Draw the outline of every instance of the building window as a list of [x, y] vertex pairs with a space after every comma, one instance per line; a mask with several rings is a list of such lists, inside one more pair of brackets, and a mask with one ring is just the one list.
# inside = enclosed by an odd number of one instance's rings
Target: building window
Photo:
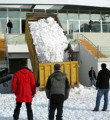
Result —
[[78, 20], [78, 11], [68, 10], [68, 20]]
[[20, 19], [11, 19], [12, 23], [13, 23], [12, 34], [16, 34], [20, 33]]
[[67, 20], [67, 11], [65, 10], [59, 10], [57, 15], [60, 21], [61, 20]]
[[69, 21], [69, 34], [73, 34], [73, 32], [79, 32], [79, 26], [78, 21]]
[[14, 8], [15, 9], [9, 8], [8, 11], [8, 17], [11, 18], [20, 18], [20, 9], [16, 9]]
[[80, 11], [80, 20], [90, 20], [89, 15], [90, 17], [89, 12], [89, 11]]
[[101, 20], [101, 17], [100, 12], [97, 12], [93, 11], [95, 12], [91, 11], [91, 20]]
[[110, 22], [102, 22], [103, 33], [104, 32], [110, 32]]
[[99, 21], [94, 21], [92, 29], [92, 32], [101, 32], [101, 25]]
[[7, 9], [1, 8], [0, 9], [0, 18], [7, 18]]
[[90, 32], [89, 23], [89, 21], [84, 20], [86, 21], [82, 20], [80, 22], [80, 31], [83, 32]]
[[26, 13], [29, 13], [33, 11], [29, 9], [21, 9], [21, 18], [26, 19]]
[[2, 33], [6, 33], [7, 29], [7, 19], [0, 19], [1, 26], [1, 30], [0, 30]]
[[67, 21], [60, 21], [60, 22], [65, 33], [66, 35], [67, 31]]

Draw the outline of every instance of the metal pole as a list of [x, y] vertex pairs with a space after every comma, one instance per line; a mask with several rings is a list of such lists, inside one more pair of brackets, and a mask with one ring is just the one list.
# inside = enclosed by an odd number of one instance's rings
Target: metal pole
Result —
[[67, 33], [69, 36], [69, 20], [67, 20]]
[[100, 20], [101, 32], [102, 34], [103, 30], [103, 27], [102, 20]]

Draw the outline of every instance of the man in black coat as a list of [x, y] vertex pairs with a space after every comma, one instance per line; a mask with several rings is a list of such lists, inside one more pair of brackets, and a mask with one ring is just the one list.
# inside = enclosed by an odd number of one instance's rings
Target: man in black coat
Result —
[[103, 63], [101, 65], [102, 70], [100, 70], [97, 77], [96, 88], [98, 90], [97, 95], [96, 101], [96, 105], [93, 111], [99, 111], [100, 101], [102, 96], [104, 95], [104, 105], [102, 111], [106, 111], [108, 106], [108, 100], [109, 86], [110, 72], [106, 67], [106, 65], [107, 64]]
[[8, 29], [8, 33], [11, 33], [11, 29], [13, 28], [13, 25], [11, 21], [9, 19], [9, 22], [7, 24]]
[[49, 76], [48, 81], [47, 79], [46, 90], [46, 95], [49, 100], [50, 98], [49, 115], [49, 120], [54, 120], [54, 115], [56, 108], [57, 110], [56, 120], [62, 120], [63, 106], [64, 100], [66, 100], [68, 98], [69, 94], [70, 87], [69, 84], [68, 80], [65, 73], [62, 73], [60, 70], [60, 66], [59, 64], [55, 64], [54, 66], [54, 70], [55, 72]]
[[91, 86], [94, 85], [95, 87], [96, 83], [96, 74], [92, 66], [91, 69], [89, 72], [89, 77], [91, 82]]

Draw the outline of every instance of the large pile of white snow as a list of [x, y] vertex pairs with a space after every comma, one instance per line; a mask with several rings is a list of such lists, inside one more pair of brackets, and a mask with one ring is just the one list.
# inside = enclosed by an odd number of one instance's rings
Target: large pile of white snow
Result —
[[[85, 87], [81, 85], [80, 84], [79, 88], [75, 87], [74, 90], [72, 87], [70, 91], [69, 99], [64, 102], [63, 120], [110, 120], [110, 102], [109, 101], [108, 110], [106, 111], [93, 112], [92, 110], [93, 110], [95, 105], [96, 97], [97, 92], [94, 87]], [[33, 99], [32, 107], [34, 116], [34, 120], [47, 120], [48, 118], [48, 99], [47, 99], [44, 91], [39, 91], [38, 89], [35, 96]], [[12, 115], [13, 117], [13, 112], [16, 104], [15, 99], [15, 95], [13, 94], [0, 94], [0, 120], [13, 120]], [[24, 103], [23, 103], [20, 114], [19, 119], [20, 120], [27, 120], [27, 113], [26, 108]], [[101, 101], [100, 110], [101, 110], [103, 106], [103, 97]], [[109, 95], [109, 99], [110, 100], [110, 96], [110, 93]]]
[[33, 42], [33, 43], [35, 46], [36, 51], [38, 56], [39, 62], [62, 62], [66, 60], [63, 60], [67, 58], [64, 58], [64, 51], [67, 47], [68, 45], [68, 41], [65, 35], [64, 34], [63, 30], [55, 20], [51, 17], [50, 17], [46, 19], [41, 19], [37, 21], [33, 22], [29, 22], [30, 31], [32, 36]]

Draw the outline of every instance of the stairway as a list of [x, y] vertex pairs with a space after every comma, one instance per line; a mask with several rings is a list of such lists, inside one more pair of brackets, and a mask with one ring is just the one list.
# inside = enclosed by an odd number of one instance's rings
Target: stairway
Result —
[[3, 39], [0, 39], [0, 61], [1, 61], [5, 60], [6, 54], [6, 48], [5, 39], [1, 38]]
[[97, 47], [94, 46], [89, 42], [87, 40], [79, 39], [78, 41], [81, 45], [85, 47], [85, 49], [87, 49], [90, 53], [91, 54], [95, 57], [99, 57], [98, 56], [101, 58], [106, 58], [108, 57], [99, 51], [99, 53], [97, 53]]

